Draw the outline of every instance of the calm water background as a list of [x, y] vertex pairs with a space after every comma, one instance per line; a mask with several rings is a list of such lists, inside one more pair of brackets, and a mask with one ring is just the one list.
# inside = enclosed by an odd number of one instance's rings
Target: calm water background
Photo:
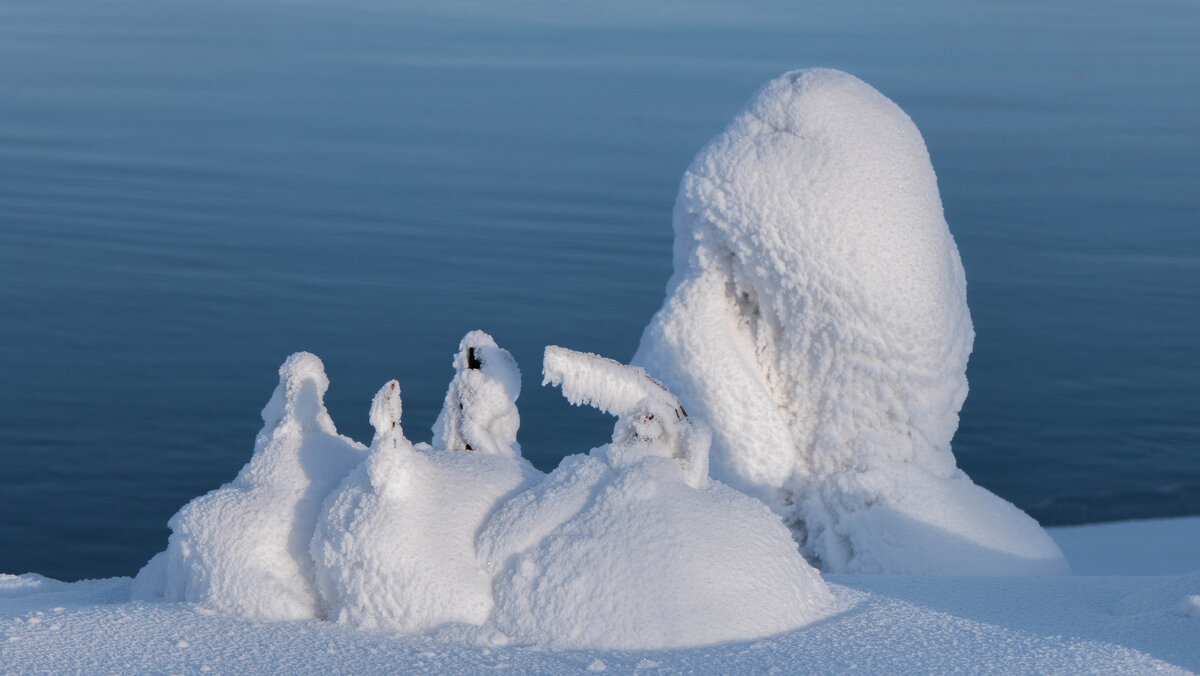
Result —
[[248, 457], [281, 361], [296, 349], [319, 353], [333, 382], [327, 403], [342, 432], [369, 442], [368, 401], [384, 380], [402, 381], [408, 436], [425, 440], [451, 375], [450, 356], [464, 332], [482, 327], [513, 352], [525, 371], [521, 439], [527, 455], [543, 468], [607, 440], [612, 423], [538, 386], [541, 348], [554, 343], [628, 360], [670, 274], [670, 212], [682, 169], [764, 81], [790, 68], [823, 65], [854, 72], [900, 104], [924, 133], [965, 266], [977, 339], [969, 370], [971, 389], [954, 448], [960, 464], [974, 479], [1049, 524], [1200, 513], [1200, 7], [1181, 2], [830, 3], [803, 8], [792, 2], [687, 3], [79, 2], [30, 3], [0, 0], [0, 573], [33, 571], [64, 578], [131, 574], [166, 542], [166, 520], [188, 499], [228, 481]]

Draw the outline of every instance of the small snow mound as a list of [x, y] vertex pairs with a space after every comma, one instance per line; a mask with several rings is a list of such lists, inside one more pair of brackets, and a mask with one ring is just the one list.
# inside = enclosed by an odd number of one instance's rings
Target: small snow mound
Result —
[[1193, 594], [1184, 598], [1176, 608], [1176, 613], [1181, 616], [1185, 617], [1200, 618], [1200, 594]]
[[490, 335], [481, 331], [472, 331], [463, 338], [453, 361], [456, 373], [448, 389], [443, 408], [434, 425], [432, 445], [436, 448], [446, 450], [466, 450], [516, 457], [520, 457], [520, 447], [516, 438], [520, 417], [515, 404], [520, 392], [520, 372], [511, 354], [498, 346]]
[[[675, 453], [678, 429], [653, 424], [639, 405], [621, 406], [612, 393], [625, 391], [619, 381], [644, 377], [638, 369], [619, 374], [612, 361], [559, 349], [547, 350], [546, 375], [574, 373], [561, 379], [580, 401], [597, 401], [624, 412], [611, 444], [594, 450], [589, 456], [569, 456], [547, 479], [506, 501], [488, 522], [477, 540], [478, 554], [495, 576], [495, 626], [516, 640], [560, 648], [652, 649], [682, 647], [764, 636], [807, 624], [831, 613], [832, 596], [816, 571], [803, 561], [782, 522], [759, 502], [714, 481], [697, 482], [689, 474], [690, 465]], [[707, 435], [692, 439], [694, 453], [707, 452]], [[659, 417], [691, 427], [691, 421], [660, 413]]]
[[228, 614], [263, 620], [304, 619], [318, 616], [318, 597], [308, 547], [322, 500], [363, 457], [365, 447], [337, 433], [322, 400], [330, 383], [317, 356], [303, 352], [289, 356], [279, 371], [280, 382], [263, 412], [264, 427], [257, 437], [253, 456], [232, 482], [185, 505], [168, 523], [172, 531], [166, 551], [155, 556], [139, 573], [133, 584], [133, 599], [194, 602]]
[[[728, 126], [696, 156], [682, 180], [674, 213], [674, 270], [663, 305], [645, 330], [634, 362], [665, 383], [694, 414], [713, 425], [712, 476], [767, 502], [791, 527], [805, 554], [831, 572], [987, 574], [1067, 572], [1060, 551], [1034, 520], [967, 480], [957, 469], [949, 446], [967, 390], [965, 371], [974, 333], [966, 302], [966, 283], [957, 250], [944, 219], [935, 176], [919, 131], [899, 107], [861, 80], [839, 71], [816, 69], [790, 72], [766, 84]], [[951, 496], [957, 512], [924, 497]], [[905, 524], [904, 536], [890, 531], [898, 513]]]
[[400, 426], [402, 412], [401, 391], [398, 381], [392, 379], [382, 387], [373, 399], [369, 419], [372, 426], [375, 431], [374, 446], [383, 438], [390, 436], [396, 436], [403, 437], [403, 432]]

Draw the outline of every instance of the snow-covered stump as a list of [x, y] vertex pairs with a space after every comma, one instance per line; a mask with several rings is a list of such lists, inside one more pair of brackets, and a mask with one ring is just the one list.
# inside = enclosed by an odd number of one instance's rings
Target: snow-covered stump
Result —
[[[424, 443], [413, 445], [404, 436], [400, 423], [401, 407], [399, 384], [391, 380], [375, 397], [370, 418], [376, 432], [368, 457], [327, 499], [310, 546], [326, 618], [358, 627], [406, 632], [428, 631], [451, 623], [481, 626], [487, 622], [493, 607], [491, 577], [476, 558], [475, 535], [499, 501], [543, 476], [517, 454], [515, 400], [519, 386], [496, 387], [495, 370], [484, 370], [482, 379], [455, 377], [447, 397], [457, 415], [442, 418], [455, 421], [442, 426], [450, 440], [467, 438], [475, 450], [437, 450]], [[484, 362], [500, 362], [502, 375], [516, 373], [516, 362], [505, 363], [496, 351], [506, 356], [485, 333], [475, 332], [464, 339], [464, 350], [482, 348]], [[463, 358], [463, 369], [478, 373]], [[489, 426], [485, 422], [499, 419], [502, 424]]]
[[674, 271], [663, 306], [647, 327], [633, 361], [670, 387], [691, 411], [713, 426], [712, 474], [765, 502], [790, 525], [806, 557], [828, 572], [958, 574], [1054, 574], [1068, 571], [1060, 552], [1036, 522], [1012, 505], [977, 486], [957, 468], [949, 446], [967, 390], [965, 370], [974, 335], [966, 302], [965, 279], [958, 253], [943, 216], [934, 173], [916, 125], [892, 102], [857, 78], [837, 71], [816, 69], [790, 72], [766, 84], [723, 132], [697, 155], [683, 178], [674, 212]]
[[134, 599], [194, 602], [223, 613], [261, 620], [307, 619], [318, 616], [318, 595], [308, 546], [323, 498], [364, 458], [365, 447], [338, 433], [322, 402], [329, 383], [319, 358], [303, 351], [289, 357], [280, 369], [280, 383], [262, 413], [264, 425], [257, 438], [253, 456], [231, 483], [189, 502], [168, 523], [172, 531], [166, 551], [155, 556], [139, 573], [132, 584]]
[[569, 456], [546, 479], [504, 502], [487, 522], [477, 541], [478, 554], [494, 575], [495, 627], [517, 641], [559, 648], [661, 649], [757, 638], [814, 622], [832, 612], [833, 598], [817, 573], [801, 558], [785, 526], [762, 503], [707, 477], [708, 432], [690, 420], [674, 396], [642, 370], [592, 355], [549, 346], [544, 361], [545, 382], [560, 385], [570, 402], [590, 404], [620, 417], [611, 443], [588, 454]]
[[516, 438], [520, 417], [515, 404], [520, 392], [520, 372], [511, 354], [498, 346], [490, 335], [481, 331], [472, 331], [463, 338], [453, 361], [456, 373], [448, 388], [443, 408], [434, 424], [432, 446], [442, 450], [463, 450], [516, 457], [520, 457], [520, 447]]

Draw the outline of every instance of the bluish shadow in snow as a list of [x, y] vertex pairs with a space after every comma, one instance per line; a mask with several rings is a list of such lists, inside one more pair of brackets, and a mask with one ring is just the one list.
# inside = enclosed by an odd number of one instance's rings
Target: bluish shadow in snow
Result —
[[1171, 603], [1158, 609], [1133, 615], [1114, 612], [1123, 598], [1163, 585], [1163, 578], [1143, 577], [1082, 577], [1037, 579], [1010, 577], [959, 577], [950, 582], [943, 577], [826, 575], [830, 583], [909, 603], [948, 615], [1045, 638], [1065, 637], [1116, 644], [1137, 650], [1192, 670], [1200, 670], [1200, 651], [1195, 650], [1200, 638], [1200, 621], [1178, 615]]

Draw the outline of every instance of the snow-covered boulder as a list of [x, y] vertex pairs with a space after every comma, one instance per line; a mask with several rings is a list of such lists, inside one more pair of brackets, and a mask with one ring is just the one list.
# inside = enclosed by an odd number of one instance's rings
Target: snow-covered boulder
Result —
[[[326, 618], [355, 626], [404, 632], [426, 631], [451, 622], [483, 626], [492, 612], [492, 579], [475, 556], [475, 538], [482, 524], [501, 499], [543, 476], [517, 454], [515, 398], [519, 392], [519, 379], [497, 383], [494, 375], [509, 376], [517, 372], [511, 356], [480, 331], [465, 337], [456, 365], [461, 367], [450, 387], [446, 405], [454, 411], [439, 418], [446, 439], [468, 439], [472, 449], [441, 450], [422, 443], [414, 446], [404, 436], [400, 421], [402, 407], [398, 383], [391, 381], [375, 396], [370, 420], [377, 431], [368, 456], [327, 499], [310, 546]], [[485, 368], [479, 372], [476, 359], [466, 360], [466, 350], [478, 350]], [[464, 372], [480, 374], [482, 378], [464, 378]]]
[[478, 539], [478, 554], [495, 577], [494, 626], [515, 640], [560, 648], [652, 649], [681, 647], [766, 636], [810, 623], [832, 612], [833, 600], [822, 579], [800, 556], [785, 526], [763, 504], [701, 474], [708, 453], [708, 433], [690, 421], [674, 396], [641, 371], [595, 356], [549, 347], [545, 356], [545, 382], [559, 384], [572, 402], [592, 404], [620, 416], [613, 442], [586, 455], [568, 456], [546, 480], [507, 500], [488, 522]]
[[338, 433], [322, 402], [329, 383], [319, 358], [303, 351], [289, 357], [280, 369], [280, 383], [262, 413], [264, 426], [257, 438], [253, 456], [231, 483], [189, 502], [168, 523], [172, 531], [166, 551], [155, 556], [133, 580], [134, 599], [194, 602], [226, 614], [262, 620], [317, 618], [319, 606], [309, 545], [323, 498], [364, 458], [365, 447]]
[[634, 362], [665, 383], [693, 413], [713, 426], [712, 475], [763, 501], [787, 521], [807, 558], [828, 572], [960, 574], [1054, 574], [1068, 571], [1060, 552], [1036, 522], [1015, 507], [974, 484], [956, 465], [949, 446], [967, 390], [965, 370], [973, 339], [961, 262], [945, 221], [933, 170], [919, 130], [897, 105], [858, 79], [834, 70], [792, 71], [766, 84], [721, 134], [698, 154], [684, 176], [674, 211], [674, 271], [663, 307], [646, 328]]

